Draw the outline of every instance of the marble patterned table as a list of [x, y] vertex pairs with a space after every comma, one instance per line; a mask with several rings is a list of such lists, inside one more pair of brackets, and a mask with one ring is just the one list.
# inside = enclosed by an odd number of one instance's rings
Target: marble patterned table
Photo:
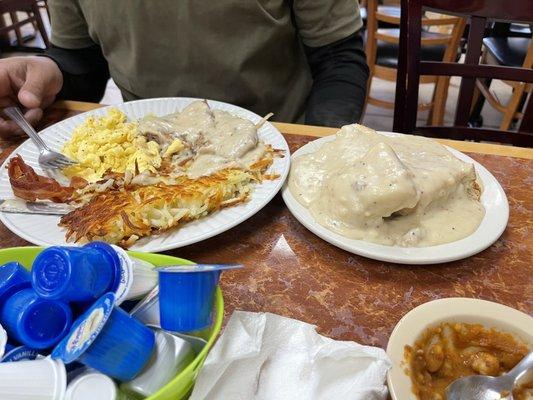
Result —
[[[303, 227], [290, 213], [278, 195], [258, 214], [236, 227], [209, 240], [169, 252], [169, 254], [191, 259], [198, 262], [242, 263], [247, 267], [241, 270], [225, 272], [221, 284], [225, 300], [225, 310], [228, 317], [235, 309], [271, 312], [299, 319], [317, 325], [320, 332], [335, 339], [354, 340], [360, 343], [385, 347], [392, 329], [405, 313], [424, 302], [444, 297], [466, 297], [486, 299], [508, 305], [531, 315], [533, 311], [533, 240], [529, 233], [533, 226], [533, 150], [484, 144], [444, 141], [449, 145], [465, 152], [485, 166], [502, 184], [510, 202], [510, 217], [508, 227], [500, 239], [486, 251], [465, 260], [432, 266], [397, 265], [366, 259], [339, 249], [322, 240]], [[316, 137], [334, 133], [333, 129], [287, 124], [277, 124], [293, 151]], [[45, 125], [100, 105], [87, 103], [62, 102], [46, 113]], [[0, 247], [20, 246], [29, 244], [0, 225]], [[2, 160], [15, 148], [16, 143], [2, 142]]]

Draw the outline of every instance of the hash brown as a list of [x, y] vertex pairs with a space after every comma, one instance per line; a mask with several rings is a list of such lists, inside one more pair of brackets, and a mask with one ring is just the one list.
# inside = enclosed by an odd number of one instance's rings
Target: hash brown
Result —
[[73, 211], [62, 218], [59, 224], [67, 229], [67, 241], [82, 242], [101, 240], [128, 248], [140, 238], [165, 231], [183, 223], [200, 218], [214, 211], [246, 201], [251, 191], [250, 184], [255, 178], [250, 172], [234, 169], [228, 169], [197, 179], [190, 179], [183, 176], [174, 185], [154, 185], [142, 186], [132, 189], [110, 190], [92, 197], [88, 203]]

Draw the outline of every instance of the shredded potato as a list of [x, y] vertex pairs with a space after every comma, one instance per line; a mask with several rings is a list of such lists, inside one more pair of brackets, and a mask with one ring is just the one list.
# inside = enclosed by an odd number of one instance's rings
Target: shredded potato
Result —
[[91, 197], [87, 203], [61, 219], [60, 226], [67, 228], [67, 240], [82, 243], [94, 240], [101, 240], [127, 247], [133, 244], [138, 238], [167, 230], [185, 222], [201, 218], [216, 210], [246, 201], [251, 191], [250, 183], [256, 179], [252, 173], [236, 169], [226, 169], [209, 176], [205, 176], [194, 180], [183, 176], [176, 179], [171, 185], [159, 184], [127, 188], [127, 190], [115, 189]]

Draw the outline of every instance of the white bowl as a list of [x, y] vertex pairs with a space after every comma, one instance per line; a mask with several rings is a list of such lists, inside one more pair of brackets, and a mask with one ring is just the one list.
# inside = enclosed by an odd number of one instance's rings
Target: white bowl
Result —
[[404, 347], [408, 345], [412, 346], [418, 337], [428, 328], [444, 322], [459, 322], [480, 324], [488, 328], [494, 328], [500, 331], [510, 333], [518, 339], [533, 347], [533, 318], [515, 309], [493, 302], [475, 299], [461, 298], [447, 298], [428, 302], [421, 305], [408, 312], [398, 323], [392, 333], [387, 346], [387, 353], [391, 360], [393, 365], [388, 373], [387, 380], [390, 393], [393, 400], [416, 400], [416, 396], [412, 393], [410, 377], [404, 372], [406, 365], [404, 361]]

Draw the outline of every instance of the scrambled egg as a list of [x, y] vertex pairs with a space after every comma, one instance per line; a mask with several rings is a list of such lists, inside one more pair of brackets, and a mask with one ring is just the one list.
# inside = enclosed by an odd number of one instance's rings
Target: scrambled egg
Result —
[[104, 117], [88, 117], [84, 123], [75, 129], [71, 139], [65, 144], [62, 150], [63, 154], [79, 162], [79, 164], [63, 169], [63, 173], [68, 177], [79, 176], [90, 182], [99, 181], [107, 171], [122, 173], [128, 171], [135, 172], [136, 163], [140, 173], [147, 170], [154, 172], [161, 166], [161, 157], [159, 153], [159, 145], [155, 142], [149, 141], [137, 131], [137, 123], [126, 122], [127, 116], [116, 108], [112, 108]]

